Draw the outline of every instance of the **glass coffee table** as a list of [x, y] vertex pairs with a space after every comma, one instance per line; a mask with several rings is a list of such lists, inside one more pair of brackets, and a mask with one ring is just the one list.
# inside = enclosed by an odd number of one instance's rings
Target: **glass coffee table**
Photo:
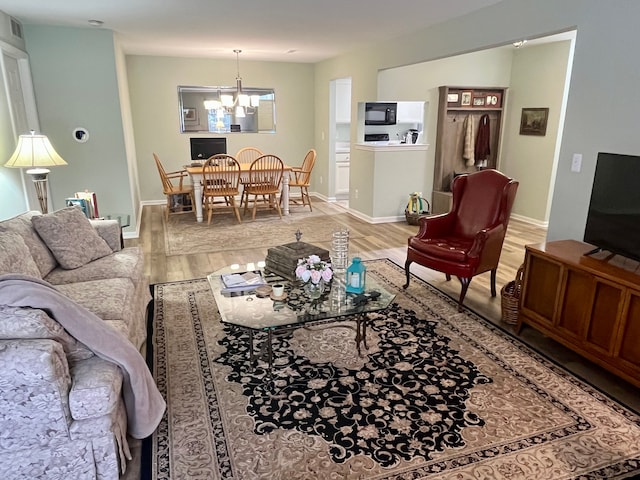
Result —
[[387, 290], [372, 277], [367, 277], [365, 293], [360, 295], [345, 292], [344, 275], [336, 274], [330, 283], [326, 285], [323, 293], [317, 298], [312, 298], [305, 290], [304, 285], [296, 281], [291, 282], [275, 275], [263, 274], [268, 284], [281, 283], [285, 285], [285, 294], [281, 298], [259, 297], [255, 291], [245, 292], [223, 293], [222, 275], [237, 272], [228, 267], [211, 274], [207, 277], [223, 323], [246, 329], [249, 335], [251, 365], [255, 364], [257, 357], [254, 351], [254, 333], [259, 332], [266, 332], [266, 354], [270, 373], [273, 366], [273, 352], [272, 343], [274, 334], [307, 326], [311, 323], [320, 321], [324, 324], [352, 319], [355, 323], [355, 339], [358, 355], [362, 355], [361, 345], [368, 349], [366, 341], [366, 330], [369, 319], [368, 314], [386, 309], [394, 301], [395, 295]]

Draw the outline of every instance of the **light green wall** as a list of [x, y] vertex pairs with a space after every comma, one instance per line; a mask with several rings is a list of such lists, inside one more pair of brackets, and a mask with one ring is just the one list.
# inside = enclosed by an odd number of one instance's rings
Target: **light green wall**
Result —
[[[329, 81], [334, 79], [351, 77], [351, 118], [357, 118], [357, 108], [358, 102], [364, 102], [376, 98], [377, 92], [376, 81], [377, 73], [376, 52], [368, 50], [362, 50], [351, 55], [336, 58], [330, 63], [324, 62], [316, 64], [314, 70], [315, 97], [314, 112], [316, 129], [315, 146], [318, 154], [310, 189], [328, 197], [328, 182], [320, 184], [319, 179], [321, 175], [325, 178], [329, 178], [329, 157], [328, 132], [331, 127], [329, 123]], [[350, 191], [359, 190], [359, 196], [356, 200], [352, 195], [349, 202], [349, 207], [372, 217], [373, 201], [373, 185], [371, 181], [371, 169], [373, 155], [369, 152], [352, 150], [350, 154]], [[353, 144], [356, 140], [356, 132], [355, 123], [351, 122], [350, 140]]]
[[142, 201], [164, 200], [160, 181], [151, 153], [157, 153], [167, 171], [179, 169], [190, 161], [189, 137], [223, 136], [227, 138], [227, 151], [233, 155], [242, 147], [255, 146], [267, 153], [272, 153], [281, 157], [286, 164], [299, 165], [308, 150], [314, 146], [314, 92], [313, 65], [306, 64], [240, 61], [240, 71], [245, 87], [274, 88], [276, 97], [276, 133], [241, 133], [221, 135], [203, 133], [180, 134], [177, 85], [196, 86], [235, 85], [236, 61], [186, 58], [140, 56], [127, 56], [128, 81], [140, 181], [140, 193]]
[[[446, 85], [501, 87], [508, 86], [511, 73], [512, 51], [504, 49], [491, 49], [402, 67], [393, 68], [381, 71], [378, 76], [378, 99], [387, 99], [405, 101], [426, 101], [428, 106], [425, 118], [425, 142], [431, 145], [424, 155], [420, 168], [410, 167], [402, 161], [394, 162], [391, 156], [392, 166], [399, 170], [402, 175], [395, 175], [395, 188], [386, 191], [381, 188], [376, 189], [376, 197], [373, 202], [380, 205], [396, 205], [395, 216], [402, 215], [410, 192], [420, 191], [427, 200], [432, 198], [435, 151], [439, 97], [439, 86]], [[404, 192], [404, 205], [398, 201], [398, 192]], [[374, 210], [374, 216], [379, 216], [378, 212]], [[391, 215], [388, 211], [384, 216]]]
[[[316, 64], [316, 105], [328, 105], [328, 81], [335, 78], [352, 76], [352, 104], [377, 94], [377, 70], [428, 61], [505, 44], [524, 38], [532, 38], [577, 28], [577, 36], [566, 115], [549, 223], [548, 239], [582, 238], [598, 150], [640, 155], [640, 137], [637, 133], [637, 115], [640, 99], [623, 93], [636, 91], [640, 66], [635, 49], [640, 40], [640, 33], [636, 25], [640, 12], [640, 2], [623, 1], [607, 2], [596, 0], [536, 0], [506, 0], [500, 3], [442, 24], [365, 49]], [[583, 170], [578, 174], [569, 172], [573, 152], [583, 154]], [[321, 126], [328, 122], [326, 108], [317, 108], [316, 123]], [[327, 147], [318, 136], [315, 143], [319, 151], [326, 151]]]
[[[504, 121], [503, 144], [500, 168], [513, 178], [521, 180], [513, 209], [514, 214], [543, 223], [548, 222], [555, 171], [555, 164], [562, 109], [571, 43], [566, 41], [515, 50], [508, 99], [508, 107]], [[532, 108], [545, 107], [549, 108], [546, 136], [519, 135], [522, 108]]]
[[[112, 32], [104, 30], [43, 26], [39, 25], [25, 25], [25, 38], [30, 61], [41, 131], [49, 137], [54, 147], [69, 165], [52, 169], [49, 182], [51, 190], [50, 210], [62, 208], [66, 197], [73, 196], [74, 192], [87, 189], [96, 192], [100, 214], [119, 212], [133, 214], [134, 208], [131, 197], [115, 63], [114, 44]], [[83, 127], [89, 130], [89, 140], [85, 143], [78, 143], [73, 139], [72, 132], [76, 127]]]

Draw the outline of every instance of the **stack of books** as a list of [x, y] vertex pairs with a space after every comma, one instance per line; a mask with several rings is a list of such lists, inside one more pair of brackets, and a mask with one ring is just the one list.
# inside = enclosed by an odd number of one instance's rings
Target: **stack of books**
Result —
[[86, 191], [84, 192], [76, 192], [74, 197], [65, 199], [66, 207], [73, 206], [79, 207], [88, 219], [95, 219], [99, 218], [96, 194], [93, 192]]

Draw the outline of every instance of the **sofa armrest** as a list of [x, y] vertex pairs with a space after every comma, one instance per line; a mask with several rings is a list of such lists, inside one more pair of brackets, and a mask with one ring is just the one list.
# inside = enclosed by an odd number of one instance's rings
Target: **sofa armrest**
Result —
[[97, 232], [107, 243], [114, 253], [122, 249], [121, 240], [121, 228], [118, 220], [98, 220], [92, 219], [90, 222]]
[[25, 340], [0, 340], [0, 375], [0, 436], [2, 449], [13, 450], [39, 445], [46, 445], [58, 438], [68, 439], [71, 417], [68, 402], [68, 394], [71, 382], [69, 369], [63, 348], [58, 342], [48, 339]]
[[84, 345], [68, 334], [61, 325], [50, 317], [44, 310], [26, 307], [15, 307], [0, 305], [0, 339], [12, 340], [45, 339], [53, 340], [61, 345], [67, 357], [68, 362], [72, 365], [76, 362], [93, 356], [93, 352]]
[[81, 420], [98, 417], [112, 413], [117, 407], [121, 394], [123, 375], [119, 367], [113, 363], [95, 356], [77, 363], [71, 368], [72, 385], [69, 394], [69, 403], [71, 414], [74, 420]]

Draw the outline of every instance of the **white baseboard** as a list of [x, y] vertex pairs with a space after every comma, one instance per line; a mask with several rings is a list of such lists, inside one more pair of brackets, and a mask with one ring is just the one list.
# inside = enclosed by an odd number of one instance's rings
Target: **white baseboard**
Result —
[[[371, 217], [356, 210], [346, 207], [341, 207], [349, 214], [366, 222], [372, 224], [388, 223], [392, 223], [405, 220], [405, 215], [400, 216], [378, 217]], [[339, 201], [334, 197], [328, 197], [324, 195], [320, 194], [316, 192], [311, 192], [310, 195], [318, 198], [328, 203], [336, 203]]]
[[512, 213], [511, 218], [533, 225], [537, 227], [544, 228], [548, 228], [548, 221], [542, 221], [528, 217]]

